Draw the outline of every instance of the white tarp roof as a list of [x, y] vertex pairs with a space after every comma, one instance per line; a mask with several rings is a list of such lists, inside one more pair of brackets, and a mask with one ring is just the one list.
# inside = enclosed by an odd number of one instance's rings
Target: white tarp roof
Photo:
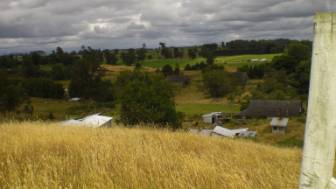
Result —
[[85, 117], [81, 119], [75, 120], [70, 120], [63, 122], [63, 125], [67, 125], [82, 126], [92, 127], [95, 128], [100, 127], [107, 123], [113, 119], [112, 117], [104, 116], [103, 116], [99, 114], [95, 114], [93, 115], [92, 115]]
[[243, 132], [247, 132], [249, 130], [246, 128], [242, 129], [238, 129], [232, 130], [218, 126], [216, 126], [213, 131], [215, 133], [219, 135], [222, 135], [228, 137], [232, 137], [232, 138], [236, 136], [238, 134]]
[[282, 118], [274, 117], [273, 119], [272, 117], [271, 124], [270, 122], [271, 126], [274, 126], [287, 127], [289, 119], [290, 118]]

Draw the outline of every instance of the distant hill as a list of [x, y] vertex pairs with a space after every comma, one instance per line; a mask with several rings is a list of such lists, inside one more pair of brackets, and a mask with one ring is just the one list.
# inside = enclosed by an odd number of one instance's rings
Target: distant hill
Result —
[[95, 129], [60, 127], [59, 125], [36, 122], [19, 124], [11, 123], [0, 125], [0, 188], [229, 188], [236, 188], [245, 189], [256, 188], [260, 189], [267, 188], [297, 188], [299, 175], [300, 150], [281, 148], [258, 144], [250, 141], [202, 137], [183, 132], [172, 132], [165, 130], [157, 130], [144, 128], [132, 129], [123, 128]]

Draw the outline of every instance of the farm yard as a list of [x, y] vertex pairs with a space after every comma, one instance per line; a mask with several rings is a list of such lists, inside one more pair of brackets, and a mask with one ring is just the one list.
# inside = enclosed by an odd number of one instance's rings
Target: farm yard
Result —
[[[27, 54], [22, 56], [26, 59], [41, 58], [40, 63], [32, 64], [19, 61], [13, 69], [2, 68], [3, 75], [0, 74], [0, 92], [10, 91], [14, 98], [14, 109], [3, 111], [0, 120], [0, 162], [0, 188], [205, 188], [292, 188], [298, 184], [299, 168], [303, 143], [307, 82], [305, 75], [309, 70], [307, 56], [296, 57], [295, 51], [309, 52], [310, 43], [303, 41], [288, 41], [287, 46], [283, 46], [280, 51], [263, 54], [214, 55], [218, 53], [226, 53], [226, 49], [215, 44], [207, 44], [197, 47], [178, 48], [162, 47], [156, 49], [103, 50], [84, 47], [78, 52], [67, 53], [59, 49], [48, 55]], [[293, 59], [301, 63], [289, 68], [287, 64], [292, 63]], [[246, 43], [263, 45], [264, 41], [250, 41]], [[296, 107], [293, 113], [291, 106], [295, 99]], [[262, 106], [252, 106], [261, 101]], [[1, 88], [1, 80], [5, 84], [5, 88]], [[279, 41], [268, 41], [276, 45]], [[15, 58], [5, 56], [5, 60]], [[11, 88], [13, 82], [17, 88]], [[282, 78], [287, 74], [288, 80]]]
[[336, 90], [336, 1], [328, 0], [303, 3], [304, 0], [280, 1], [255, 0], [247, 1], [200, 1], [180, 0], [158, 1], [114, 1], [100, 0], [94, 1], [10, 0], [2, 0], [0, 4], [0, 70], [0, 189], [28, 189], [43, 188], [72, 189], [76, 188], [91, 189], [234, 189], [336, 189], [336, 118], [335, 94]]

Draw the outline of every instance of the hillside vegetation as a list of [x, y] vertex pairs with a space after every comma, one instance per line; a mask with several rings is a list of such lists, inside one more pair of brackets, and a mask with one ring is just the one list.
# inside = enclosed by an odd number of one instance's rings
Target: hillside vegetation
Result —
[[197, 136], [182, 132], [171, 132], [167, 130], [158, 130], [142, 128], [129, 129], [125, 128], [95, 129], [61, 127], [55, 124], [37, 123], [8, 123], [0, 125], [0, 188], [149, 188], [209, 188], [248, 189], [252, 188], [267, 189], [271, 188], [276, 189], [296, 188], [298, 184], [300, 155], [301, 150], [280, 148], [257, 144], [253, 142], [220, 138], [212, 138]]

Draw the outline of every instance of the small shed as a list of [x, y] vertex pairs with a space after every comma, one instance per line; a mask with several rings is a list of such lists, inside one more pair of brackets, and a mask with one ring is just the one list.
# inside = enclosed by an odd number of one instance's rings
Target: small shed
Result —
[[272, 133], [286, 133], [289, 119], [287, 118], [283, 118], [276, 117], [272, 118], [272, 119], [270, 124], [272, 128]]
[[74, 119], [68, 120], [63, 122], [63, 125], [70, 126], [79, 126], [95, 128], [102, 127], [111, 127], [113, 118], [112, 117], [104, 116], [103, 116], [99, 114], [95, 114], [79, 119]]
[[211, 112], [213, 113], [206, 114], [202, 116], [203, 121], [204, 123], [217, 124], [221, 123], [223, 118], [223, 113], [221, 112]]

